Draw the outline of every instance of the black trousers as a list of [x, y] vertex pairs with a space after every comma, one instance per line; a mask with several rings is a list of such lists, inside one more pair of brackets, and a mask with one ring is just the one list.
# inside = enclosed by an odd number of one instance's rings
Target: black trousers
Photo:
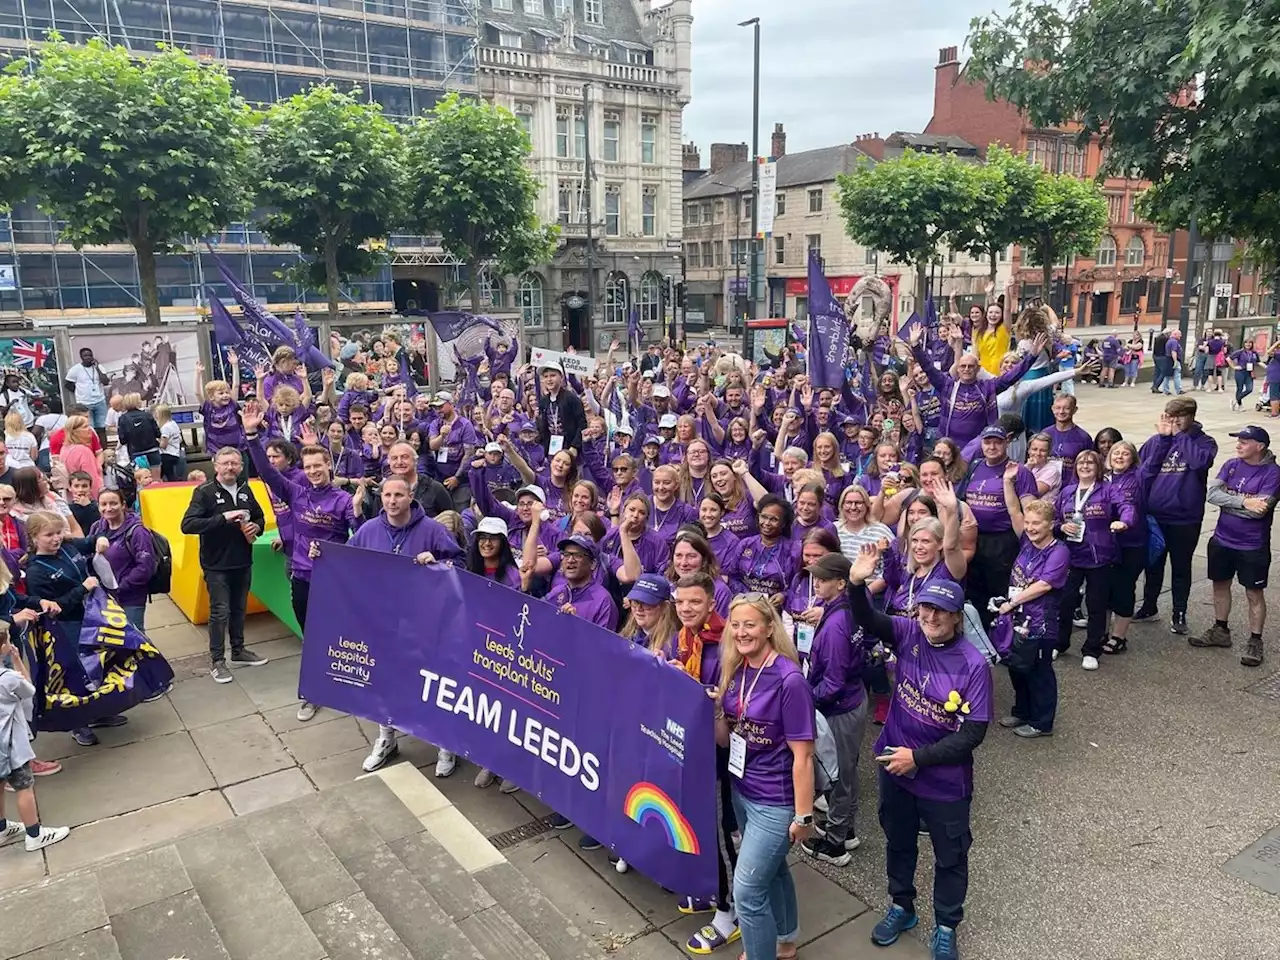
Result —
[[247, 603], [251, 582], [251, 567], [229, 570], [204, 570], [210, 601], [210, 610], [208, 626], [210, 658], [215, 663], [225, 659], [225, 641], [229, 632], [232, 652], [238, 652], [244, 648], [244, 632]]
[[1121, 555], [1119, 563], [1112, 568], [1113, 577], [1111, 595], [1112, 610], [1118, 617], [1131, 618], [1135, 612], [1136, 600], [1136, 583], [1145, 566], [1147, 550], [1145, 546], [1121, 547]]
[[918, 857], [918, 837], [922, 825], [928, 832], [933, 846], [935, 861], [933, 896], [936, 924], [955, 928], [962, 920], [968, 882], [968, 855], [972, 842], [970, 823], [970, 799], [939, 801], [920, 798], [900, 785], [901, 780], [880, 769], [878, 773], [879, 785], [879, 820], [886, 838], [886, 863], [889, 893], [893, 902], [912, 914], [917, 893], [914, 881]]
[[717, 904], [720, 910], [726, 910], [732, 901], [731, 870], [736, 869], [738, 860], [738, 852], [734, 844], [732, 835], [738, 827], [732, 803], [732, 795], [730, 777], [727, 766], [729, 754], [728, 748], [716, 747], [717, 778], [720, 803], [720, 837], [723, 849], [717, 849], [718, 871], [718, 891]]
[[305, 632], [306, 619], [309, 601], [309, 594], [310, 584], [309, 580], [304, 580], [294, 577], [291, 581], [291, 604], [300, 628]]
[[979, 535], [974, 558], [969, 568], [967, 588], [968, 600], [974, 604], [985, 629], [989, 631], [995, 615], [987, 609], [990, 598], [1006, 595], [1008, 590], [1013, 567], [1019, 548], [1018, 536], [1009, 530], [997, 533]]
[[1035, 728], [1047, 732], [1053, 730], [1058, 700], [1058, 688], [1052, 655], [1056, 640], [1055, 635], [1047, 635], [1039, 638], [1037, 658], [1031, 669], [1025, 672], [1020, 672], [1010, 669], [1009, 674], [1014, 693], [1012, 715]]
[[1143, 610], [1154, 611], [1158, 608], [1158, 599], [1163, 587], [1165, 560], [1168, 556], [1172, 574], [1172, 605], [1174, 614], [1186, 615], [1192, 580], [1191, 564], [1193, 555], [1201, 533], [1201, 520], [1191, 524], [1160, 523], [1160, 528], [1165, 540], [1166, 547], [1153, 565], [1147, 567], [1144, 591]]
[[1079, 608], [1082, 585], [1086, 602], [1088, 623], [1085, 643], [1082, 648], [1082, 656], [1100, 656], [1106, 637], [1106, 625], [1111, 602], [1111, 584], [1114, 567], [1108, 566], [1092, 568], [1071, 567], [1060, 598], [1058, 616], [1057, 649], [1061, 651], [1069, 650], [1074, 612]]

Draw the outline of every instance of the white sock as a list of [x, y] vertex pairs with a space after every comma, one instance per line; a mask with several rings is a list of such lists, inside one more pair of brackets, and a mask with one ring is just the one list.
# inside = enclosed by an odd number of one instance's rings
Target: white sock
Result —
[[737, 921], [736, 912], [731, 904], [727, 910], [717, 909], [712, 921], [712, 925], [722, 936], [727, 937], [734, 929], [737, 925]]
[[394, 741], [397, 736], [397, 732], [394, 727], [385, 725], [379, 725], [379, 731], [378, 738], [381, 740]]

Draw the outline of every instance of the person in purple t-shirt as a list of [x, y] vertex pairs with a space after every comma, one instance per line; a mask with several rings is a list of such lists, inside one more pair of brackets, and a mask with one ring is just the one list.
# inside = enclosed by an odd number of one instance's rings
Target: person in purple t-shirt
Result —
[[1270, 409], [1270, 417], [1275, 418], [1280, 417], [1280, 340], [1278, 340], [1268, 349], [1266, 371], [1266, 379], [1268, 394], [1267, 398]]
[[800, 668], [797, 654], [769, 598], [747, 593], [734, 599], [721, 644], [721, 679], [716, 692], [716, 742], [729, 751], [728, 770], [732, 785], [732, 801], [742, 833], [737, 866], [733, 878], [733, 900], [738, 916], [746, 958], [794, 957], [799, 921], [795, 884], [786, 859], [793, 844], [809, 838], [813, 830], [815, 707], [812, 692]]
[[1052, 407], [1054, 422], [1043, 432], [1050, 437], [1050, 456], [1062, 463], [1061, 483], [1066, 484], [1074, 477], [1073, 466], [1076, 457], [1080, 452], [1093, 449], [1094, 443], [1089, 433], [1074, 422], [1074, 416], [1078, 408], [1078, 402], [1075, 396], [1065, 395], [1057, 397], [1053, 402]]
[[1261, 427], [1250, 425], [1229, 435], [1236, 439], [1236, 457], [1225, 462], [1207, 488], [1207, 501], [1221, 509], [1216, 529], [1208, 544], [1208, 575], [1213, 584], [1215, 622], [1201, 637], [1189, 637], [1189, 642], [1196, 647], [1231, 647], [1232, 639], [1228, 623], [1232, 606], [1231, 581], [1234, 576], [1245, 590], [1250, 636], [1241, 664], [1255, 668], [1263, 663], [1263, 630], [1266, 614], [1264, 590], [1267, 585], [1271, 555], [1271, 528], [1280, 487], [1280, 467], [1269, 447], [1269, 434]]
[[875, 747], [879, 769], [879, 816], [886, 839], [886, 868], [892, 905], [870, 935], [874, 943], [886, 947], [917, 925], [915, 875], [921, 825], [928, 831], [936, 857], [933, 896], [936, 926], [932, 944], [934, 958], [956, 957], [956, 927], [963, 918], [968, 882], [968, 853], [972, 843], [970, 812], [973, 783], [973, 752], [983, 742], [992, 716], [993, 680], [985, 655], [963, 637], [965, 593], [957, 584], [942, 579], [931, 583], [919, 594], [916, 618], [891, 617], [874, 610], [865, 586], [880, 561], [876, 546], [865, 545], [851, 568], [849, 598], [855, 622], [898, 656], [894, 692], [886, 721]]
[[1013, 728], [1016, 735], [1028, 740], [1052, 734], [1058, 699], [1058, 687], [1053, 663], [1059, 628], [1059, 593], [1067, 581], [1071, 562], [1068, 547], [1054, 538], [1055, 507], [1047, 501], [1035, 500], [1014, 516], [1015, 529], [1021, 536], [1021, 546], [1013, 568], [1006, 600], [999, 609], [1000, 616], [1012, 615], [1015, 628], [1025, 628], [1030, 654], [1027, 658], [1012, 658], [1008, 666], [1015, 697], [1011, 714], [999, 720], [1002, 727]]
[[1243, 411], [1243, 399], [1254, 391], [1254, 369], [1260, 361], [1260, 355], [1256, 350], [1254, 341], [1250, 340], [1239, 350], [1230, 355], [1228, 362], [1235, 373], [1236, 388], [1235, 397], [1232, 406], [1232, 411]]

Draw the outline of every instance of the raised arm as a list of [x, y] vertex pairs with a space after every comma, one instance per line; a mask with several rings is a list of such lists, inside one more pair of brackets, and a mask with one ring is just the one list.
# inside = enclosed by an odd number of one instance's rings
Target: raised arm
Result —
[[525, 485], [536, 483], [536, 474], [511, 441], [505, 434], [501, 434], [497, 442], [502, 446], [506, 457], [516, 469], [520, 476]]
[[1003, 476], [1002, 488], [1006, 507], [1009, 513], [1013, 530], [1016, 535], [1021, 537], [1025, 530], [1025, 519], [1023, 513], [1023, 506], [1016, 489], [1016, 479], [1018, 475], [1019, 465], [1011, 460], [1006, 464]]

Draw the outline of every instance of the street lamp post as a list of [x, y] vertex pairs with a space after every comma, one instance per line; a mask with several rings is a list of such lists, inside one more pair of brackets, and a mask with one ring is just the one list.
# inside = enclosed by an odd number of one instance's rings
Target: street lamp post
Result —
[[[748, 308], [748, 320], [757, 319], [757, 292], [759, 281], [759, 259], [758, 243], [759, 211], [759, 116], [760, 94], [760, 19], [755, 17], [739, 23], [739, 27], [752, 26], [754, 36], [752, 131], [752, 203], [751, 232], [749, 241], [750, 257]], [[744, 322], [743, 329], [743, 357], [749, 356], [749, 330]]]

